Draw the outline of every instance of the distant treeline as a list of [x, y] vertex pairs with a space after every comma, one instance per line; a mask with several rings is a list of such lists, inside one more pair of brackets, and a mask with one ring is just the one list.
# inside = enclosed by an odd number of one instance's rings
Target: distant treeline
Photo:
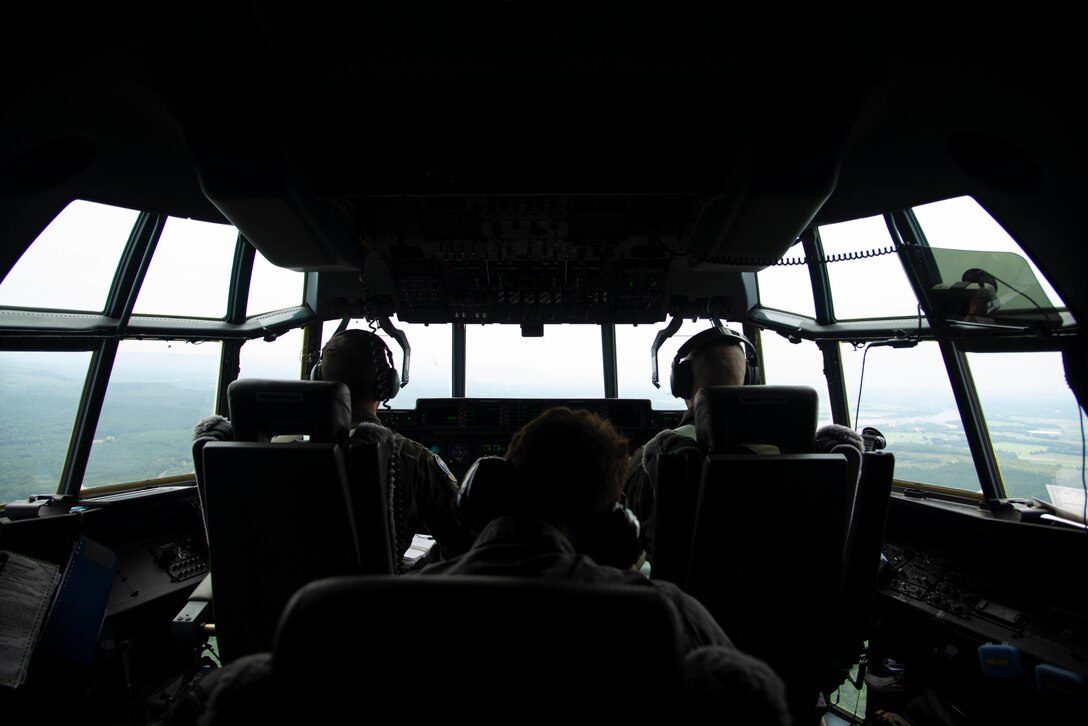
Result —
[[[84, 481], [85, 487], [185, 473], [193, 470], [191, 454], [192, 429], [195, 423], [212, 412], [211, 394], [166, 384], [112, 382], [101, 414]], [[80, 389], [54, 385], [44, 386], [4, 387], [0, 423], [0, 502], [14, 501], [35, 494], [51, 494], [56, 492], [69, 443]]]

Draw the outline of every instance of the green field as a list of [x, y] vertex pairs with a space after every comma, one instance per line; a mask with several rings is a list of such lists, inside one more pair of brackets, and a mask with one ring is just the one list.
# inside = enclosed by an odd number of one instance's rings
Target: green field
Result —
[[[172, 384], [113, 382], [100, 417], [84, 482], [85, 487], [187, 473], [193, 470], [191, 451], [192, 429], [195, 423], [211, 413], [212, 403], [210, 393]], [[0, 502], [11, 502], [35, 494], [51, 494], [56, 492], [70, 438], [82, 384], [61, 379], [45, 382], [21, 376], [16, 382], [9, 373], [0, 382]]]

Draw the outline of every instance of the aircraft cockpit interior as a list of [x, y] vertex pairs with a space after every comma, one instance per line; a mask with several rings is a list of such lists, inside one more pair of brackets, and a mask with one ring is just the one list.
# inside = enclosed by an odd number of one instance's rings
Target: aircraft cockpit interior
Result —
[[[1088, 605], [1075, 578], [1088, 557], [1085, 424], [1088, 294], [1079, 255], [1087, 148], [1077, 21], [1053, 12], [730, 7], [511, 0], [285, 7], [242, 1], [166, 2], [30, 9], [0, 51], [0, 708], [16, 724], [42, 720], [109, 726], [195, 726], [223, 672], [270, 657], [271, 680], [253, 720], [288, 712], [321, 720], [321, 685], [350, 683], [360, 704], [386, 703], [398, 687], [357, 652], [369, 638], [387, 649], [442, 587], [399, 584], [478, 545], [427, 524], [420, 470], [437, 477], [452, 508], [466, 481], [527, 482], [510, 456], [522, 431], [557, 406], [592, 414], [622, 441], [626, 466], [617, 515], [634, 517], [639, 555], [616, 574], [691, 597], [746, 656], [761, 660], [783, 685], [782, 716], [761, 715], [735, 690], [703, 701], [679, 686], [675, 612], [656, 599], [591, 588], [479, 586], [493, 601], [559, 620], [480, 616], [469, 578], [448, 591], [449, 628], [413, 634], [420, 672], [402, 674], [422, 694], [428, 662], [452, 665], [466, 644], [464, 700], [517, 720], [521, 706], [480, 686], [559, 649], [579, 650], [579, 674], [616, 667], [594, 698], [634, 703], [653, 691], [671, 713], [819, 726], [1079, 723], [1088, 711]], [[742, 350], [744, 375], [723, 383], [692, 363], [709, 340]], [[335, 377], [335, 347], [350, 338], [368, 340], [366, 393]], [[535, 662], [524, 697], [560, 694], [562, 683]], [[341, 640], [326, 619], [379, 597]], [[637, 649], [597, 624], [621, 603]], [[644, 663], [666, 686], [618, 683]], [[644, 633], [631, 625], [639, 612], [656, 623]], [[556, 525], [573, 553], [579, 537]]]

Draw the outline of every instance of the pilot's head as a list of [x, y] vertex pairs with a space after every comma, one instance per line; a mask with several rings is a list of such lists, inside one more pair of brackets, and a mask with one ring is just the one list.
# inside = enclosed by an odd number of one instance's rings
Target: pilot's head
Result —
[[576, 552], [589, 556], [598, 563], [628, 569], [635, 564], [641, 551], [638, 519], [621, 503], [622, 479], [629, 453], [628, 440], [606, 420], [591, 412], [557, 406], [546, 411], [527, 424], [514, 435], [506, 454], [506, 463], [514, 469], [522, 498], [521, 512], [550, 522], [564, 534]]
[[608, 512], [620, 499], [623, 474], [629, 453], [628, 442], [608, 421], [589, 411], [556, 407], [547, 410], [515, 433], [506, 452], [506, 459], [515, 466], [524, 482], [533, 492], [533, 505], [544, 518], [560, 525], [573, 523], [584, 517]]
[[628, 440], [606, 420], [591, 412], [556, 406], [545, 411], [515, 433], [504, 458], [485, 456], [476, 461], [466, 474], [457, 497], [458, 516], [469, 530], [479, 533], [495, 519], [510, 516], [535, 518], [551, 523], [564, 535], [576, 552], [590, 557], [598, 563], [624, 569], [632, 568], [641, 553], [638, 519], [621, 502], [622, 479], [629, 453]]
[[744, 336], [728, 329], [712, 328], [692, 336], [678, 351], [673, 364], [671, 385], [673, 394], [685, 400], [688, 408], [692, 407], [695, 395], [701, 388], [714, 386], [739, 385], [757, 382], [749, 379], [756, 375], [750, 369], [748, 356], [753, 353], [751, 345]]
[[349, 329], [333, 335], [322, 349], [320, 361], [311, 374], [311, 378], [341, 382], [347, 385], [351, 393], [353, 411], [357, 414], [365, 410], [375, 414], [379, 402], [394, 398], [399, 388], [399, 382], [390, 351], [381, 338], [371, 331], [359, 329]]
[[996, 278], [991, 274], [979, 268], [972, 268], [965, 271], [962, 276], [961, 281], [968, 284], [968, 288], [972, 290], [971, 296], [967, 299], [963, 309], [964, 319], [968, 321], [974, 321], [979, 316], [987, 316], [999, 307], [1000, 303], [996, 296], [998, 285]]

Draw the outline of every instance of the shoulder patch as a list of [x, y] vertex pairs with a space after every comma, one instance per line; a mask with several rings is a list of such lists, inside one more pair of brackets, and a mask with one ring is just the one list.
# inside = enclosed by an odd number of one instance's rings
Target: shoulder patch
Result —
[[442, 458], [436, 453], [434, 453], [433, 459], [437, 465], [447, 476], [449, 480], [456, 483], [457, 479], [449, 469]]

